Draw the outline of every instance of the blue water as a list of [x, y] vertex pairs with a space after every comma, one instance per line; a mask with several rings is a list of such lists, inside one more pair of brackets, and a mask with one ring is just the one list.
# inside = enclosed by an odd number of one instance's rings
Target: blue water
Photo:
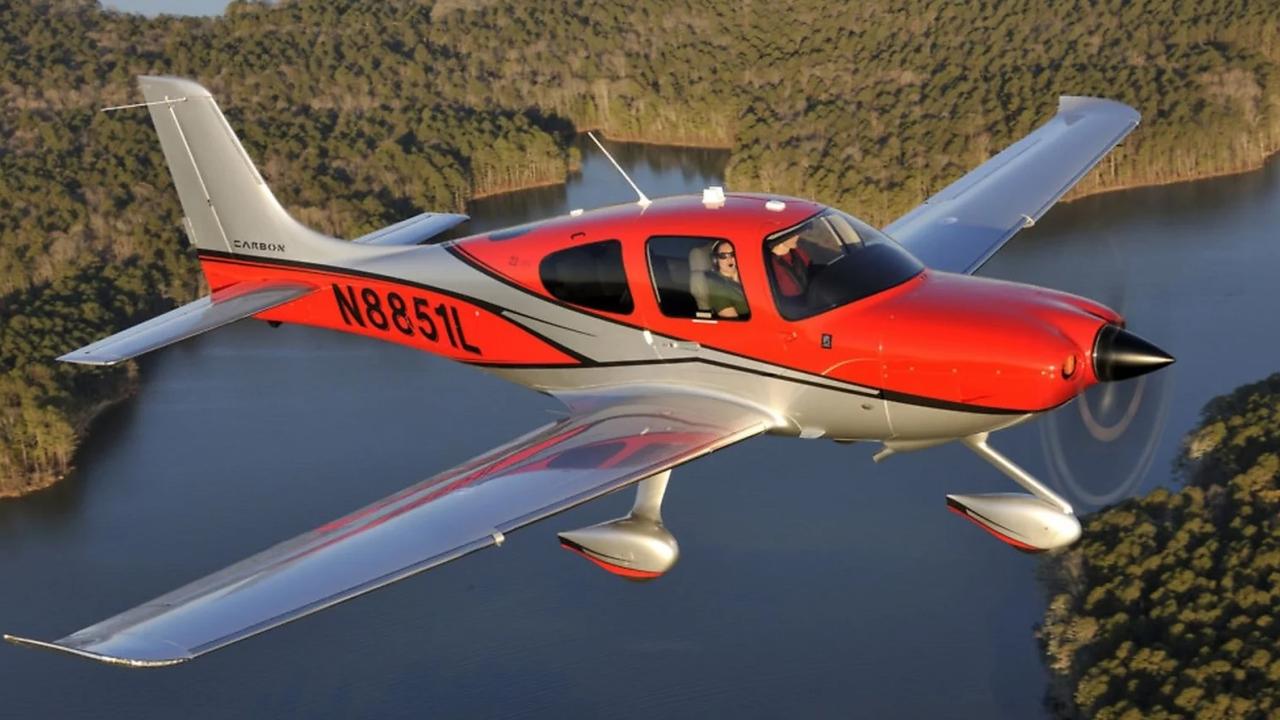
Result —
[[108, 9], [131, 13], [136, 13], [151, 17], [163, 14], [189, 16], [209, 16], [222, 14], [230, 0], [100, 0], [101, 4]]
[[[1011, 491], [1008, 481], [965, 451], [950, 446], [871, 464], [872, 447], [760, 437], [676, 470], [663, 514], [682, 545], [682, 562], [665, 578], [647, 585], [622, 582], [558, 548], [554, 533], [623, 514], [630, 497], [609, 497], [515, 534], [499, 549], [489, 550], [175, 668], [134, 672], [10, 646], [0, 647], [0, 716], [85, 718], [376, 717], [830, 717], [1039, 717], [1046, 678], [1032, 631], [1045, 606], [1033, 558], [1016, 553], [944, 511], [944, 493]], [[146, 359], [140, 395], [102, 417], [78, 458], [79, 472], [51, 491], [0, 505], [0, 630], [58, 638], [392, 492], [546, 421], [555, 402], [476, 371], [390, 345], [303, 328], [248, 323], [231, 326]], [[1276, 370], [1280, 339], [1271, 317], [1280, 262], [1273, 229], [1280, 223], [1280, 164], [1239, 177], [1097, 196], [1056, 208], [994, 259], [983, 273], [1103, 296], [1120, 285], [1131, 326], [1179, 356], [1168, 397], [1167, 427], [1145, 478], [1123, 488], [1129, 494], [1166, 482], [1176, 442], [1206, 399]], [[477, 202], [473, 229], [634, 198], [627, 185], [588, 147], [582, 173], [567, 184]], [[628, 146], [620, 158], [651, 196], [718, 185], [725, 157], [715, 152]], [[997, 434], [992, 442], [1046, 477], [1039, 424]], [[1107, 477], [1090, 477], [1092, 490], [1110, 491]]]

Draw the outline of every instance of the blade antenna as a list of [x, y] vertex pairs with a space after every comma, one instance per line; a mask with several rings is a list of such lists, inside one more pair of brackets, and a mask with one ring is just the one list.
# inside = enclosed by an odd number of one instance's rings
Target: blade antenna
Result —
[[100, 112], [111, 112], [121, 110], [162, 105], [169, 105], [187, 101], [187, 97], [180, 97], [178, 98], [167, 98], [163, 100], [154, 101], [121, 105], [101, 108]]
[[627, 174], [613, 157], [605, 148], [592, 132], [588, 131], [586, 134], [590, 138], [613, 165], [633, 189], [639, 197], [638, 204], [641, 208], [646, 208], [651, 204], [651, 200], [643, 193]]

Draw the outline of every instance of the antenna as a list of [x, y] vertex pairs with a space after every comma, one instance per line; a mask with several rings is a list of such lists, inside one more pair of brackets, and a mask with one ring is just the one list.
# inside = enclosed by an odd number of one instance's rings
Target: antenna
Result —
[[592, 132], [588, 131], [587, 135], [597, 146], [630, 185], [639, 197], [638, 204], [642, 208], [646, 208], [651, 204], [651, 200], [643, 193], [596, 137]]
[[122, 105], [102, 108], [99, 112], [108, 112], [143, 107], [147, 107], [159, 105], [169, 105], [186, 101], [187, 97], [180, 97], [171, 99], [167, 98], [163, 100]]

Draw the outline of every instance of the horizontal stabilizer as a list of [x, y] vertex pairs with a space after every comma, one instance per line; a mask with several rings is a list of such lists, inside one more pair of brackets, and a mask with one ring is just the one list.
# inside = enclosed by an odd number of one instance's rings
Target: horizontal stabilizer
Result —
[[352, 242], [360, 244], [386, 246], [404, 246], [419, 245], [470, 219], [468, 215], [430, 212], [420, 214], [363, 236], [356, 238]]
[[190, 657], [180, 655], [172, 657], [175, 648], [162, 645], [156, 650], [163, 650], [156, 653], [157, 659], [145, 659], [139, 656], [125, 658], [105, 655], [62, 645], [55, 643], [6, 634], [2, 637], [7, 641], [16, 645], [30, 647], [64, 653], [110, 664], [141, 668], [162, 667], [177, 664], [186, 661]]
[[123, 361], [250, 316], [304, 296], [315, 288], [311, 285], [287, 282], [262, 282], [258, 283], [236, 283], [157, 317], [59, 357], [60, 361], [92, 365], [114, 365]]

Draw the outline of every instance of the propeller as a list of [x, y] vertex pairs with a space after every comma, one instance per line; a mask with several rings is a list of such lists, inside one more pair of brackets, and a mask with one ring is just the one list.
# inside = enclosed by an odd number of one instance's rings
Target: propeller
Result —
[[[1109, 379], [1086, 390], [1076, 400], [1050, 414], [1038, 425], [1051, 481], [1079, 510], [1095, 509], [1137, 495], [1153, 463], [1167, 421], [1173, 387], [1172, 357], [1128, 328], [1111, 326], [1100, 332], [1095, 349], [1095, 371], [1100, 378]], [[1158, 310], [1145, 312], [1141, 318], [1130, 318], [1131, 301], [1124, 256], [1111, 239], [1108, 243], [1112, 258], [1098, 282], [1103, 283], [1095, 297], [1120, 313], [1130, 324], [1139, 323], [1143, 334], [1159, 338], [1167, 325]]]

